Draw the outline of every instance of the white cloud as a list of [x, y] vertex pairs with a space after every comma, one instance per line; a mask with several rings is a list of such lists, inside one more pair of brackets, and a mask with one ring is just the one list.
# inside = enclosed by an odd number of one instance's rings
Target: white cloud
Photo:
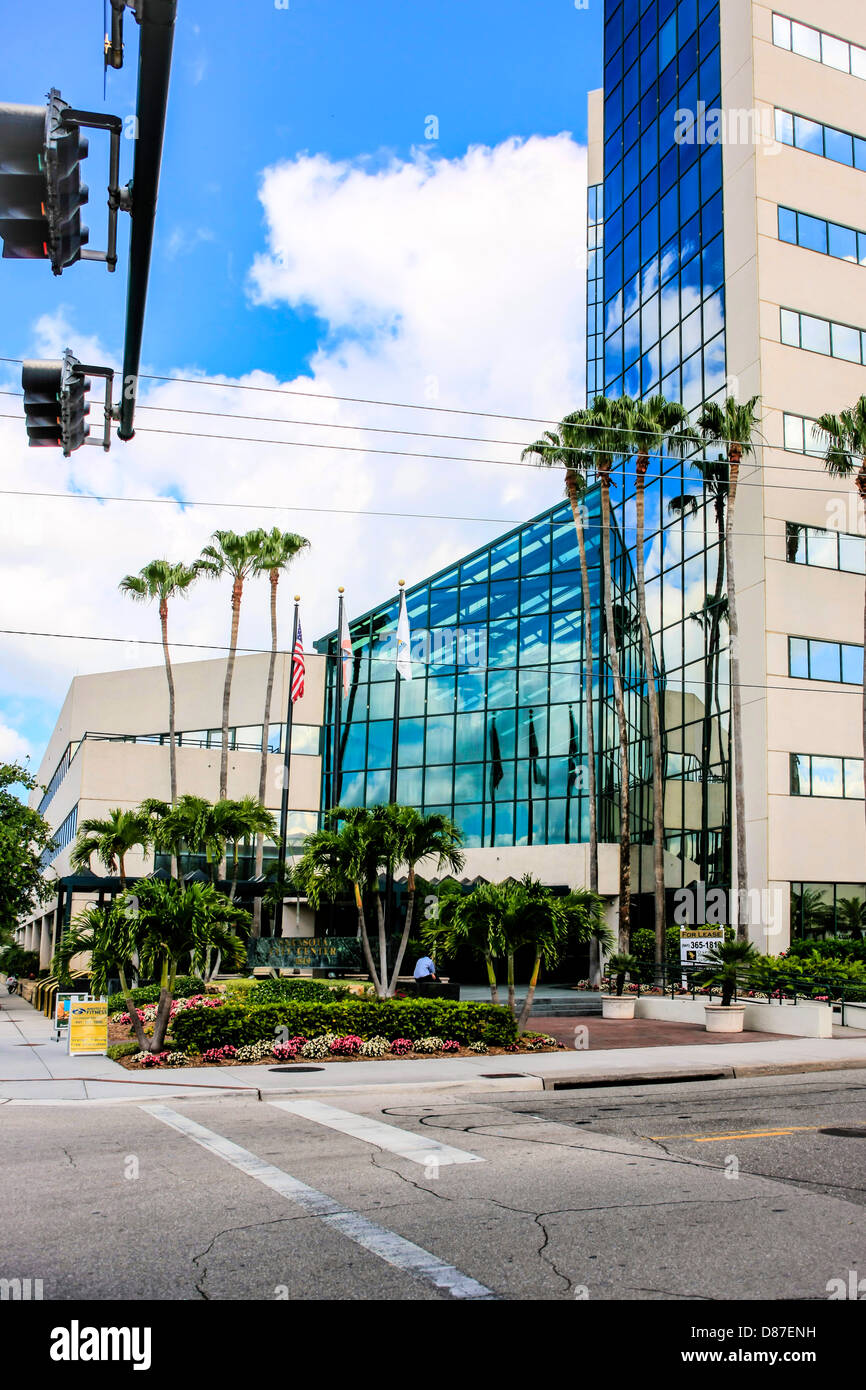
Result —
[[[27, 450], [21, 422], [0, 420], [0, 487], [151, 497], [180, 493], [187, 500], [219, 499], [234, 505], [224, 509], [4, 497], [0, 515], [0, 627], [156, 638], [156, 614], [119, 596], [117, 581], [156, 555], [193, 558], [216, 526], [242, 530], [259, 524], [299, 530], [313, 542], [284, 587], [283, 638], [287, 642], [291, 591], [302, 591], [307, 643], [335, 624], [337, 584], [345, 584], [351, 613], [358, 613], [394, 593], [398, 577], [416, 582], [507, 528], [485, 523], [329, 516], [332, 507], [519, 519], [560, 499], [559, 475], [465, 460], [519, 460], [521, 446], [583, 399], [585, 267], [585, 151], [564, 135], [471, 150], [459, 160], [430, 159], [423, 151], [407, 162], [347, 164], [307, 155], [265, 171], [261, 185], [268, 247], [250, 270], [251, 296], [277, 313], [304, 305], [327, 323], [328, 332], [305, 377], [284, 381], [256, 369], [232, 384], [149, 383], [140, 400], [135, 441], [113, 444], [109, 455], [89, 446], [65, 461], [56, 450]], [[0, 693], [60, 700], [72, 674], [160, 661], [159, 648], [7, 637]], [[172, 611], [172, 633], [179, 641], [223, 643], [228, 629], [228, 586], [202, 585]], [[53, 356], [68, 342], [83, 360], [106, 361], [100, 343], [77, 336], [63, 312], [36, 324], [38, 347]], [[241, 613], [241, 644], [268, 644], [266, 586], [252, 585]], [[329, 396], [421, 403], [533, 418], [521, 421], [333, 401]], [[297, 447], [151, 434], [147, 427], [296, 441]], [[156, 405], [183, 411], [225, 412], [276, 419], [276, 424], [155, 413]], [[475, 437], [468, 440], [363, 432], [360, 426]], [[457, 462], [372, 453], [371, 449], [458, 456]], [[253, 387], [286, 388], [306, 395], [261, 393]], [[178, 376], [200, 375], [177, 363]], [[92, 426], [102, 414], [94, 399]], [[208, 654], [177, 651], [178, 659]], [[287, 508], [265, 512], [262, 502]]]
[[25, 759], [31, 756], [32, 751], [29, 741], [16, 730], [0, 720], [0, 763], [23, 763]]

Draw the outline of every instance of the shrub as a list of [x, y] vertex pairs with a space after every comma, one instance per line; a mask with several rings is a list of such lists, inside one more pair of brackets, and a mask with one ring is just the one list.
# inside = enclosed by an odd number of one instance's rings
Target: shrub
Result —
[[469, 1043], [469, 1050], [478, 1054], [487, 1054], [489, 1050], [487, 1044], [482, 1041], [477, 1041]]
[[307, 1041], [305, 1037], [296, 1037], [290, 1039], [285, 1042], [274, 1045], [272, 1049], [272, 1053], [275, 1058], [282, 1061], [293, 1060], [302, 1050]]
[[356, 1035], [347, 1035], [342, 1037], [338, 1037], [332, 1044], [330, 1049], [331, 1055], [346, 1056], [353, 1056], [359, 1054], [363, 1045], [363, 1039]]
[[390, 1051], [391, 1045], [387, 1038], [376, 1036], [363, 1042], [360, 1052], [360, 1055], [364, 1057], [382, 1057]]
[[39, 972], [39, 952], [26, 950], [15, 943], [11, 943], [0, 951], [0, 972], [7, 974], [13, 974], [20, 978], [26, 978]]
[[[206, 988], [205, 983], [196, 977], [188, 976], [178, 976], [175, 982], [174, 999], [185, 999], [197, 994], [203, 994]], [[157, 1003], [160, 995], [160, 985], [156, 983], [138, 987], [131, 991], [132, 1003], [138, 1007]], [[109, 1014], [114, 1010], [126, 1011], [126, 998], [120, 991], [108, 997]]]
[[465, 1044], [481, 1040], [492, 1046], [503, 1046], [517, 1038], [517, 1024], [508, 1010], [484, 1003], [431, 1000], [405, 1001], [358, 1001], [330, 1004], [288, 1002], [244, 1009], [230, 1004], [218, 1009], [196, 1009], [179, 1012], [173, 1021], [173, 1035], [178, 1045], [194, 1052], [229, 1043], [235, 1046], [273, 1038], [277, 1028], [287, 1027], [291, 1034], [314, 1038], [327, 1032], [339, 1036], [351, 1034], [366, 1038], [381, 1036], [391, 1039], [399, 1037], [449, 1037]]
[[203, 1061], [212, 1063], [236, 1058], [237, 1054], [237, 1049], [233, 1046], [229, 1044], [223, 1046], [211, 1048], [205, 1051], [203, 1055]]
[[287, 1002], [324, 1003], [339, 1002], [349, 997], [351, 992], [343, 985], [332, 985], [325, 981], [303, 978], [281, 977], [272, 977], [255, 981], [254, 986], [248, 997], [250, 1007]]
[[240, 1061], [256, 1062], [261, 1060], [265, 1057], [273, 1054], [273, 1049], [269, 1041], [264, 1040], [257, 1043], [244, 1045], [237, 1049], [236, 1055], [236, 1059]]
[[824, 959], [831, 959], [841, 961], [857, 961], [866, 963], [866, 940], [860, 940], [844, 937], [832, 937], [822, 940], [815, 940], [799, 938], [792, 941], [784, 959], [799, 959], [816, 955]]
[[391, 1042], [390, 1050], [394, 1055], [403, 1056], [412, 1050], [412, 1040], [408, 1038], [396, 1038]]
[[437, 1053], [443, 1051], [443, 1039], [436, 1037], [422, 1037], [414, 1040], [412, 1045], [414, 1052], [425, 1053]]
[[319, 1036], [314, 1037], [307, 1041], [301, 1049], [300, 1055], [305, 1058], [316, 1059], [322, 1059], [329, 1056], [332, 1046], [338, 1039], [338, 1035], [331, 1033], [327, 1033]]
[[452, 1053], [460, 1050], [460, 1044], [457, 1040], [451, 1039], [445, 1039], [442, 1044], [442, 1051], [445, 1053]]
[[521, 1042], [526, 1050], [545, 1050], [551, 1047], [557, 1047], [557, 1040], [550, 1035], [543, 1033], [527, 1032], [521, 1036]]
[[131, 1041], [110, 1045], [107, 1049], [107, 1055], [110, 1060], [118, 1061], [123, 1057], [138, 1054], [139, 1050], [138, 1043]]

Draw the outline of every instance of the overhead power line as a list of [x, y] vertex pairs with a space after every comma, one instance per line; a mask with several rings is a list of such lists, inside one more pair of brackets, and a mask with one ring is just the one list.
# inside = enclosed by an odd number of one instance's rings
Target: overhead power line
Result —
[[[61, 640], [100, 642], [125, 645], [149, 645], [162, 648], [162, 640], [87, 634], [76, 634], [0, 628], [0, 634]], [[739, 688], [815, 694], [814, 690], [799, 686], [773, 685], [766, 683], [738, 682]], [[230, 650], [228, 644], [212, 643], [198, 643], [170, 641], [168, 646], [179, 649], [222, 651]], [[527, 669], [516, 665], [477, 666], [465, 667], [466, 671], [475, 674], [497, 671]], [[704, 688], [704, 679], [672, 679], [665, 689], [691, 685]], [[270, 655], [271, 647], [237, 647], [236, 652], [243, 654], [259, 654]], [[306, 652], [310, 656], [320, 655], [327, 660], [339, 660], [340, 652]], [[393, 657], [375, 657], [371, 655], [369, 660], [396, 667]], [[852, 684], [848, 690], [833, 690], [820, 693], [855, 694], [861, 687]], [[568, 662], [574, 671], [584, 671], [584, 662]], [[278, 649], [278, 655], [288, 657], [290, 651]], [[593, 663], [593, 671], [601, 669], [598, 663]], [[807, 685], [812, 688], [817, 682], [810, 680]], [[725, 682], [723, 688], [727, 688], [731, 682]], [[799, 678], [787, 677], [792, 681]]]

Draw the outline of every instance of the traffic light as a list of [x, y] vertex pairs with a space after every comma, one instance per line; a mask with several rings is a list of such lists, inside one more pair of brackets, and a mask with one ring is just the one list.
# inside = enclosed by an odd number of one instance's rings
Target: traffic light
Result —
[[89, 426], [85, 424], [85, 417], [91, 412], [86, 397], [91, 385], [80, 363], [67, 348], [62, 359], [53, 361], [28, 361], [23, 364], [22, 377], [26, 429], [30, 446], [41, 447], [61, 447], [66, 458], [83, 444], [89, 434]]
[[65, 267], [77, 261], [89, 238], [88, 228], [81, 223], [80, 209], [88, 200], [88, 189], [81, 181], [80, 162], [87, 156], [88, 146], [77, 123], [64, 124], [64, 113], [71, 109], [55, 88], [49, 92], [47, 107], [0, 104], [0, 236], [4, 241], [3, 258], [50, 260], [53, 272], [59, 275]]

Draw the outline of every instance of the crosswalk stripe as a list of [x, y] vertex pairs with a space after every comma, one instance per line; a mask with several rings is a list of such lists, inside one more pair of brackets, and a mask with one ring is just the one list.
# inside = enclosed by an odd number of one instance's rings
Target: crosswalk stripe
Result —
[[316, 1100], [276, 1100], [268, 1102], [271, 1106], [313, 1121], [414, 1162], [426, 1166], [433, 1160], [438, 1165], [466, 1164], [486, 1161], [479, 1156], [440, 1142], [430, 1137], [401, 1129], [366, 1116], [315, 1101]]
[[412, 1242], [381, 1226], [261, 1159], [249, 1151], [161, 1103], [144, 1103], [140, 1108], [245, 1174], [255, 1179], [303, 1209], [308, 1215], [319, 1218], [348, 1238], [387, 1263], [448, 1292], [454, 1299], [491, 1301], [497, 1297], [491, 1290]]

